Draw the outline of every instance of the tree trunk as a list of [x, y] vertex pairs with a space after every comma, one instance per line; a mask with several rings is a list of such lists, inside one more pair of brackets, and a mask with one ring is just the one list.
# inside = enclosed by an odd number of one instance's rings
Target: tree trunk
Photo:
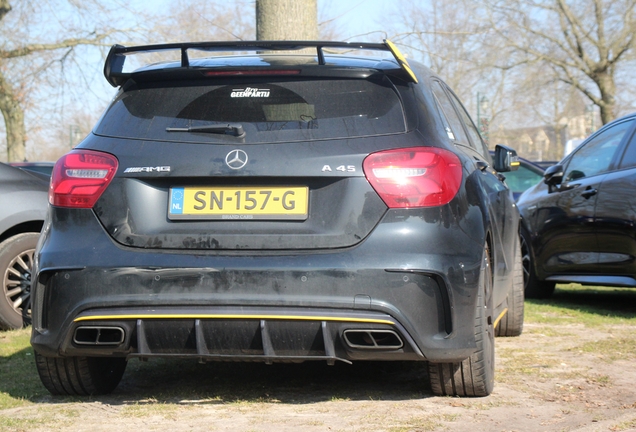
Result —
[[[5, 80], [4, 76], [0, 71], [0, 110], [4, 118], [5, 123], [7, 147], [7, 162], [22, 161], [25, 159], [26, 135], [24, 124], [24, 114], [14, 93], [12, 86]], [[8, 0], [0, 0], [0, 21], [12, 10]]]
[[12, 10], [11, 5], [10, 5], [8, 0], [0, 0], [0, 22], [4, 17], [4, 16]]
[[0, 72], [0, 110], [4, 118], [6, 131], [7, 149], [7, 161], [10, 162], [24, 161], [26, 154], [26, 132], [24, 124], [24, 113], [11, 85], [5, 80], [4, 76]]
[[616, 100], [615, 102], [616, 87], [613, 75], [611, 72], [604, 72], [592, 77], [597, 84], [601, 98], [601, 102], [599, 104], [601, 120], [604, 125], [615, 119], [615, 108]]
[[256, 0], [256, 34], [257, 40], [317, 40], [318, 36], [317, 11], [317, 0]]

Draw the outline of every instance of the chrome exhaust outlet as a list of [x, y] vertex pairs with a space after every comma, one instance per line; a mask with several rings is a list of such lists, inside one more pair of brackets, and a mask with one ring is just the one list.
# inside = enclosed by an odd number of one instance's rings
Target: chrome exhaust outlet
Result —
[[73, 343], [80, 345], [97, 345], [101, 346], [108, 345], [120, 345], [125, 340], [125, 332], [123, 328], [119, 327], [89, 326], [81, 326], [76, 329], [74, 334]]
[[343, 332], [344, 340], [349, 347], [356, 349], [373, 349], [380, 350], [398, 349], [403, 348], [404, 344], [398, 333], [392, 330], [379, 330], [357, 329], [348, 329]]

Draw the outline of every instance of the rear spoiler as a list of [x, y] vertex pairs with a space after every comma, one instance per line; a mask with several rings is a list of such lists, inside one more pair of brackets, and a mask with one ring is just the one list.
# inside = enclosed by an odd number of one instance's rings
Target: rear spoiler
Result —
[[272, 51], [291, 51], [311, 48], [315, 48], [317, 52], [318, 65], [326, 65], [323, 49], [328, 48], [374, 50], [391, 52], [400, 67], [405, 73], [407, 81], [418, 83], [417, 78], [409, 66], [405, 58], [394, 44], [387, 39], [382, 43], [337, 42], [317, 41], [247, 41], [225, 42], [203, 42], [181, 43], [161, 44], [127, 47], [117, 44], [112, 46], [105, 61], [104, 72], [107, 81], [114, 87], [120, 86], [131, 76], [130, 72], [124, 74], [123, 69], [127, 55], [172, 50], [181, 50], [181, 68], [190, 68], [190, 63], [187, 50], [194, 49], [215, 52]]

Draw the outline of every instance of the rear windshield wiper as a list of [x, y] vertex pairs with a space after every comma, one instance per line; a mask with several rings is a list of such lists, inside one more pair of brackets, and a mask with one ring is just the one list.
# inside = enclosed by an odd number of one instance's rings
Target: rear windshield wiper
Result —
[[166, 128], [166, 132], [196, 132], [231, 135], [238, 137], [243, 137], [245, 134], [243, 127], [239, 124], [216, 124], [214, 125], [210, 125], [194, 126], [179, 128], [181, 127], [170, 127]]

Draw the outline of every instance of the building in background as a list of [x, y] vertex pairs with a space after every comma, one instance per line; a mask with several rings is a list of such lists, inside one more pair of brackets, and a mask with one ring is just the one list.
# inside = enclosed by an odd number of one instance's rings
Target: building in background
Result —
[[520, 156], [533, 161], [558, 161], [568, 154], [589, 135], [596, 130], [601, 123], [599, 113], [590, 105], [586, 105], [586, 101], [579, 93], [572, 93], [562, 112], [558, 115], [556, 124], [513, 129], [491, 128], [489, 144], [493, 149], [495, 144], [504, 144], [515, 148]]

